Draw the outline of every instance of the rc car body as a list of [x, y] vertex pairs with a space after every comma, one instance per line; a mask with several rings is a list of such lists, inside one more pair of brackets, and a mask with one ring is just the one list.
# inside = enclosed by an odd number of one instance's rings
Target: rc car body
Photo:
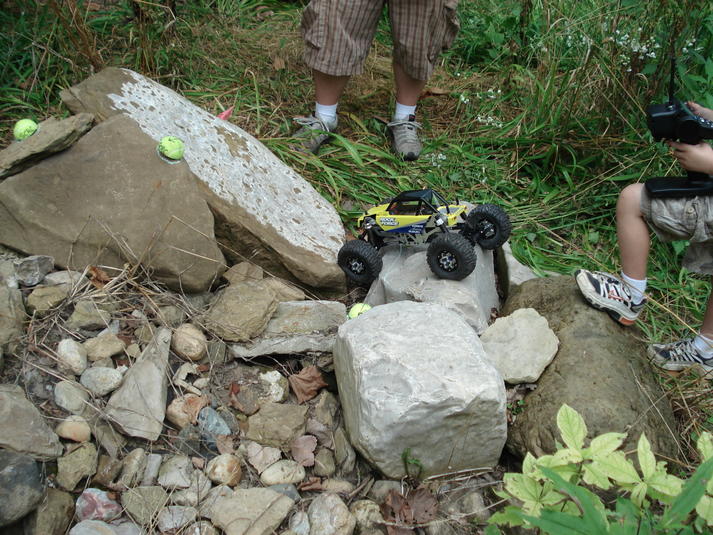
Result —
[[398, 244], [407, 246], [428, 243], [427, 259], [432, 270], [438, 277], [460, 281], [473, 271], [477, 261], [474, 246], [477, 242], [483, 249], [493, 249], [503, 244], [510, 235], [511, 226], [507, 214], [498, 206], [491, 204], [480, 205], [474, 208], [468, 203], [450, 203], [432, 189], [404, 191], [393, 198], [366, 211], [358, 220], [360, 231], [359, 239], [347, 242], [339, 251], [338, 263], [349, 279], [358, 284], [368, 284], [378, 276], [382, 266], [378, 250], [387, 245]]

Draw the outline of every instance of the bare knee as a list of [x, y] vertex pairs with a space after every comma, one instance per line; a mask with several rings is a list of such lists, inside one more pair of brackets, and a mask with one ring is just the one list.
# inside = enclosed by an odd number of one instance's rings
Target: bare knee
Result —
[[620, 194], [617, 204], [617, 217], [629, 216], [640, 217], [641, 215], [640, 203], [644, 185], [640, 183], [631, 184], [624, 188]]

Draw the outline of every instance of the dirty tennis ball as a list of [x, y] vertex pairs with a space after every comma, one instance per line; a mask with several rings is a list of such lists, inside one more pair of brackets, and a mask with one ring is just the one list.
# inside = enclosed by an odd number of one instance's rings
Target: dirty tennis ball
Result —
[[350, 309], [348, 313], [348, 318], [353, 319], [365, 312], [366, 312], [372, 308], [371, 306], [365, 303], [355, 303]]
[[165, 136], [160, 141], [158, 148], [159, 153], [165, 157], [172, 160], [179, 160], [183, 157], [185, 148], [182, 140], [174, 136]]
[[15, 139], [19, 140], [23, 140], [29, 137], [35, 133], [38, 128], [38, 124], [34, 121], [30, 119], [22, 119], [17, 121], [14, 127], [13, 132]]

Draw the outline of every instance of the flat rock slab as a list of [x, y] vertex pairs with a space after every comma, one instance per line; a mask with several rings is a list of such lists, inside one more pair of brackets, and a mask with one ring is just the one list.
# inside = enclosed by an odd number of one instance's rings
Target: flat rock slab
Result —
[[387, 477], [397, 479], [406, 475], [402, 456], [406, 450], [422, 465], [421, 477], [464, 469], [489, 468], [497, 463], [506, 438], [506, 397], [502, 377], [488, 360], [477, 334], [458, 314], [440, 305], [404, 301], [376, 307], [345, 323], [339, 329], [334, 351], [334, 364], [346, 428], [352, 445]]
[[82, 270], [88, 265], [99, 264], [122, 268], [126, 262], [141, 263], [157, 279], [176, 289], [191, 292], [206, 291], [225, 269], [224, 260], [213, 235], [214, 219], [201, 193], [196, 178], [185, 163], [169, 164], [156, 155], [156, 142], [148, 136], [128, 117], [118, 116], [98, 125], [69, 149], [44, 160], [31, 168], [0, 183], [0, 243], [28, 254], [43, 254], [52, 256], [60, 267]]
[[171, 336], [170, 328], [160, 328], [152, 341], [133, 365], [126, 373], [121, 387], [113, 393], [107, 404], [106, 413], [111, 420], [120, 426], [125, 433], [131, 436], [144, 438], [152, 441], [158, 438], [162, 430], [167, 398], [167, 377], [168, 359]]
[[157, 143], [167, 133], [180, 137], [186, 144], [184, 160], [202, 183], [205, 197], [217, 219], [216, 234], [234, 263], [246, 258], [278, 276], [288, 275], [312, 286], [329, 288], [344, 287], [344, 276], [336, 264], [337, 253], [344, 240], [343, 226], [334, 208], [312, 186], [293, 170], [284, 164], [251, 135], [231, 123], [217, 118], [166, 87], [127, 69], [108, 68], [60, 94], [63, 101], [74, 113], [85, 111], [94, 113], [100, 120], [118, 114], [125, 114], [138, 124], [141, 130]]
[[482, 250], [477, 244], [475, 248], [477, 260], [475, 270], [467, 277], [460, 281], [440, 279], [428, 268], [426, 247], [422, 246], [407, 247], [403, 246], [390, 246], [382, 249], [383, 268], [378, 278], [372, 285], [364, 302], [373, 306], [407, 300], [421, 302], [439, 304], [460, 314], [478, 333], [483, 332], [489, 323], [493, 309], [499, 310], [500, 306], [496, 285], [492, 251]]
[[273, 490], [265, 488], [237, 489], [232, 496], [220, 498], [212, 505], [210, 519], [213, 524], [221, 529], [228, 535], [268, 535], [273, 533], [286, 517], [295, 502], [288, 497]]
[[23, 302], [21, 290], [0, 285], [0, 353], [4, 348], [13, 349], [17, 344], [18, 340], [23, 332], [23, 322], [25, 318], [25, 308]]
[[63, 449], [58, 437], [45, 421], [38, 409], [26, 398], [22, 389], [15, 385], [0, 385], [0, 447], [27, 454], [37, 459], [45, 460], [58, 458], [62, 453]]
[[93, 114], [85, 113], [80, 114], [63, 119], [50, 118], [40, 123], [37, 131], [31, 136], [20, 142], [13, 143], [0, 152], [0, 180], [23, 170], [54, 153], [67, 149], [91, 128], [94, 118]]
[[584, 301], [573, 278], [560, 276], [529, 280], [515, 289], [503, 309], [504, 316], [522, 308], [533, 308], [545, 317], [560, 342], [558, 354], [541, 376], [534, 391], [526, 396], [523, 412], [518, 415], [509, 432], [507, 448], [522, 456], [528, 451], [538, 456], [555, 452], [555, 440], [560, 440], [556, 422], [556, 413], [565, 402], [581, 414], [587, 426], [589, 438], [608, 432], [625, 432], [629, 434], [622, 449], [634, 451], [641, 432], [645, 432], [654, 451], [669, 458], [678, 458], [676, 439], [673, 434], [676, 427], [671, 406], [656, 378], [656, 374], [647, 360], [643, 336], [637, 329], [620, 326], [606, 314], [591, 307]]

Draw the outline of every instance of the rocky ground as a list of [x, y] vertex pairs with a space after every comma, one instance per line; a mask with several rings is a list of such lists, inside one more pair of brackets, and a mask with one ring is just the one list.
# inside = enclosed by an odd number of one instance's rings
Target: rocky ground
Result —
[[[118, 273], [90, 266], [85, 272], [53, 271], [53, 260], [39, 256], [22, 261], [6, 253], [0, 261], [4, 296], [19, 316], [22, 329], [5, 358], [0, 391], [0, 462], [5, 468], [0, 476], [0, 523], [8, 533], [59, 534], [120, 533], [258, 534], [407, 533], [417, 523], [428, 534], [471, 532], [489, 515], [482, 492], [498, 480], [497, 472], [468, 472], [433, 478], [414, 488], [416, 479], [385, 480], [354, 451], [345, 431], [330, 353], [318, 349], [346, 318], [345, 305], [327, 301], [316, 316], [305, 312], [306, 301], [296, 316], [273, 314], [279, 307], [273, 288], [283, 292], [282, 298], [299, 304], [300, 292], [245, 265], [228, 273], [228, 290], [262, 283], [253, 294], [241, 291], [242, 304], [228, 303], [225, 292], [183, 296], [138, 279], [129, 269]], [[264, 327], [270, 317], [268, 333], [291, 331], [290, 339], [306, 351], [279, 357], [260, 356], [234, 360], [227, 342], [253, 339]], [[296, 335], [300, 330], [310, 332], [312, 347]], [[216, 320], [227, 316], [241, 319], [239, 324]], [[263, 339], [248, 345], [255, 354]], [[25, 310], [31, 320], [23, 325]]]

